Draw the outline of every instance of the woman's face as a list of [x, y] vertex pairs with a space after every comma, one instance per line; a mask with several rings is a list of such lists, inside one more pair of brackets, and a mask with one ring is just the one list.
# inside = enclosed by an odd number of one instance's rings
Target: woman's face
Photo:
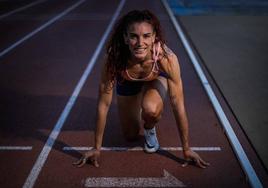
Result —
[[134, 23], [128, 27], [127, 34], [128, 35], [124, 35], [125, 42], [129, 47], [129, 49], [131, 53], [131, 58], [134, 60], [142, 61], [151, 58], [151, 51], [153, 44], [155, 40], [155, 34], [153, 30], [152, 25], [146, 22], [141, 22], [139, 23]]

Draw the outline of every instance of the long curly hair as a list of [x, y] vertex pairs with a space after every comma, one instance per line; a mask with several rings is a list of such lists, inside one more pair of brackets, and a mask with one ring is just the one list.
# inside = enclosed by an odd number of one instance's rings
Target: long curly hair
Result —
[[[107, 44], [106, 49], [107, 56], [106, 65], [106, 73], [110, 81], [114, 82], [116, 79], [126, 67], [128, 59], [130, 56], [130, 52], [127, 44], [125, 44], [124, 35], [126, 35], [128, 27], [134, 23], [146, 22], [152, 25], [154, 31], [156, 36], [155, 42], [160, 42], [162, 50], [165, 43], [162, 30], [158, 19], [153, 13], [148, 10], [134, 10], [129, 12], [118, 20], [114, 28], [111, 36]], [[164, 56], [166, 53], [164, 49]]]

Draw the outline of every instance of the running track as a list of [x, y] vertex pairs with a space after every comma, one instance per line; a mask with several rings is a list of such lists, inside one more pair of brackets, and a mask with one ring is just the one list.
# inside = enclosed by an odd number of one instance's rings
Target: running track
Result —
[[[100, 177], [127, 178], [136, 183], [138, 177], [145, 178], [147, 182], [163, 177], [164, 169], [187, 187], [250, 187], [252, 184], [245, 174], [230, 144], [214, 109], [198, 77], [166, 10], [160, 1], [121, 1], [117, 0], [53, 1], [46, 0], [0, 19], [0, 105], [0, 154], [1, 174], [0, 183], [1, 187], [88, 187], [87, 178]], [[121, 15], [133, 9], [145, 9], [146, 7], [156, 13], [160, 20], [164, 29], [168, 45], [179, 57], [182, 71], [186, 106], [190, 123], [190, 143], [199, 153], [202, 157], [211, 163], [210, 167], [204, 170], [192, 166], [182, 167], [182, 154], [180, 150], [179, 137], [168, 99], [166, 102], [164, 115], [157, 127], [159, 140], [163, 150], [155, 154], [145, 154], [141, 149], [143, 142], [142, 135], [138, 142], [132, 143], [125, 142], [121, 133], [117, 115], [116, 100], [113, 100], [110, 110], [106, 127], [103, 146], [105, 147], [100, 160], [101, 168], [95, 168], [90, 165], [80, 168], [73, 167], [72, 162], [80, 157], [82, 151], [93, 145], [94, 137], [93, 133], [97, 91], [97, 87], [104, 55], [105, 34], [110, 34], [109, 29], [117, 15]], [[267, 175], [255, 153], [224, 102], [212, 80], [204, 69], [206, 75], [249, 159], [261, 183], [256, 185], [264, 187], [268, 186]], [[5, 14], [19, 8], [13, 4], [4, 7], [1, 13]], [[25, 6], [33, 1], [20, 1], [20, 7]], [[111, 187], [113, 179], [106, 180]]]

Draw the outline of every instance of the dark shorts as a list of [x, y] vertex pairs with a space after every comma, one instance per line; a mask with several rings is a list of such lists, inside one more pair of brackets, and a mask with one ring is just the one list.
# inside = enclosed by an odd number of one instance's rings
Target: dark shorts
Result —
[[125, 96], [129, 96], [136, 95], [141, 91], [144, 83], [144, 81], [131, 81], [125, 80], [119, 83], [117, 81], [116, 88], [117, 95]]
[[[117, 82], [116, 87], [116, 89], [117, 95], [124, 96], [129, 96], [136, 95], [141, 91], [143, 86], [145, 82], [146, 81], [132, 81], [124, 80], [120, 82]], [[160, 76], [167, 78], [168, 78], [168, 74], [167, 76], [166, 74], [161, 72], [159, 75]]]

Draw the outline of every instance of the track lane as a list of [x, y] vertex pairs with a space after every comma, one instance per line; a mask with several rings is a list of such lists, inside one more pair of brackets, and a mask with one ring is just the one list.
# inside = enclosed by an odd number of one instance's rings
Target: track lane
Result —
[[[100, 68], [102, 66], [104, 53], [102, 53], [92, 73], [82, 91], [79, 98], [60, 135], [37, 182], [36, 187], [84, 187], [85, 180], [89, 177], [162, 177], [163, 168], [190, 187], [226, 187], [230, 186], [249, 187], [249, 186], [224, 134], [214, 111], [193, 69], [185, 52], [174, 31], [165, 11], [159, 2], [134, 2], [128, 1], [123, 13], [136, 8], [150, 8], [159, 16], [165, 30], [169, 45], [179, 56], [182, 70], [186, 104], [190, 125], [190, 136], [191, 146], [216, 146], [221, 148], [221, 152], [198, 152], [213, 165], [205, 170], [190, 166], [182, 168], [180, 164], [182, 155], [180, 151], [168, 152], [162, 152], [152, 155], [147, 155], [142, 152], [120, 152], [112, 151], [102, 152], [101, 167], [97, 169], [88, 165], [81, 169], [74, 168], [70, 163], [79, 157], [79, 153], [72, 151], [63, 151], [64, 146], [93, 146], [94, 117], [96, 102], [97, 86]], [[0, 164], [4, 164], [1, 168], [5, 169], [9, 176], [3, 176], [0, 185], [10, 185], [11, 181], [14, 187], [20, 187], [22, 179], [26, 176], [29, 169], [48, 136], [60, 112], [66, 103], [68, 98], [84, 68], [88, 58], [94, 49], [94, 44], [98, 43], [98, 37], [107, 25], [106, 15], [113, 11], [108, 3], [102, 3], [103, 8], [98, 7], [99, 0], [88, 3], [92, 6], [83, 6], [67, 16], [69, 21], [62, 21], [51, 28], [43, 32], [24, 46], [17, 50], [16, 57], [6, 56], [5, 60], [14, 58], [15, 65], [0, 65], [1, 85], [3, 106], [0, 111], [9, 116], [0, 119], [5, 124], [1, 129], [0, 143], [23, 143], [28, 144], [34, 142], [34, 154], [25, 152], [0, 152], [1, 157]], [[103, 145], [107, 147], [121, 146], [125, 147], [144, 146], [142, 137], [137, 143], [127, 143], [123, 139], [117, 116], [116, 101], [113, 102], [110, 112]], [[157, 127], [159, 140], [162, 147], [175, 147], [180, 146], [179, 139], [171, 109], [167, 99], [163, 118]], [[90, 24], [81, 12], [86, 13], [89, 8], [96, 9], [96, 13], [90, 15]], [[26, 57], [24, 65], [19, 65], [21, 57]], [[40, 49], [35, 48], [37, 43], [45, 45]], [[94, 21], [93, 15], [99, 15], [98, 19]], [[27, 54], [28, 49], [32, 50], [33, 54]], [[117, 1], [110, 4], [116, 7]], [[38, 98], [34, 100], [28, 94]], [[41, 103], [39, 96], [44, 97]], [[47, 52], [41, 49], [49, 49]], [[28, 125], [34, 123], [34, 127]], [[102, 12], [105, 16], [98, 14]], [[21, 167], [18, 171], [17, 166]], [[32, 131], [30, 135], [28, 131]]]
[[77, 1], [73, 0], [69, 0], [63, 1], [57, 0], [55, 1], [47, 1], [19, 12], [11, 15], [0, 20], [0, 34], [1, 32], [0, 39], [1, 43], [0, 44], [0, 53], [7, 48], [22, 38], [54, 17], [58, 14], [63, 11], [77, 2]]
[[205, 74], [208, 79], [211, 86], [219, 101], [219, 102], [223, 109], [227, 117], [231, 124], [233, 129], [250, 161], [257, 175], [260, 179], [262, 184], [263, 184], [263, 188], [268, 186], [268, 175], [264, 165], [261, 161], [261, 160], [258, 156], [256, 151], [243, 129], [237, 118], [231, 108], [229, 102], [223, 94], [220, 87], [219, 86], [213, 77], [213, 76], [206, 65], [206, 63], [198, 50], [196, 45], [188, 32], [189, 32], [188, 27], [186, 27], [186, 23], [184, 22], [189, 18], [185, 17], [180, 17], [176, 16], [176, 18], [180, 23], [183, 28], [184, 33], [187, 35], [187, 38], [190, 43], [191, 46], [194, 50], [194, 52], [199, 62], [201, 62], [200, 65]]
[[[107, 20], [92, 20], [91, 14], [83, 19], [77, 18], [77, 11], [75, 10], [67, 16], [72, 19], [62, 20], [57, 22], [53, 26], [41, 32], [36, 36], [15, 50], [16, 53], [10, 54], [1, 59], [0, 68], [0, 72], [1, 104], [0, 109], [1, 115], [0, 120], [1, 124], [0, 133], [0, 141], [1, 145], [9, 146], [22, 145], [26, 146], [31, 145], [33, 148], [31, 152], [1, 151], [0, 156], [1, 172], [5, 171], [7, 173], [1, 175], [0, 185], [8, 187], [21, 187], [26, 179], [37, 157], [46, 141], [49, 134], [73, 90], [84, 70], [87, 64], [88, 59], [94, 51], [106, 27]], [[96, 7], [97, 1], [87, 1], [87, 3], [78, 8], [78, 12], [86, 8], [90, 12], [98, 13], [99, 9]], [[92, 31], [92, 25], [98, 28], [98, 32]], [[19, 165], [21, 167], [16, 170]]]
[[[208, 169], [204, 170], [191, 166], [184, 168], [181, 166], [182, 162], [182, 153], [179, 151], [160, 151], [158, 154], [148, 155], [141, 151], [133, 152], [103, 151], [100, 162], [102, 167], [98, 168], [88, 165], [79, 169], [72, 166], [70, 163], [80, 157], [79, 151], [63, 151], [64, 146], [83, 147], [93, 146], [94, 140], [94, 119], [98, 81], [100, 78], [100, 71], [103, 61], [104, 52], [103, 51], [86, 83], [71, 113], [66, 122], [58, 139], [58, 147], [52, 151], [44, 168], [37, 182], [37, 186], [45, 187], [47, 182], [56, 187], [62, 186], [67, 187], [83, 187], [87, 177], [161, 177], [164, 169], [186, 184], [189, 187], [226, 187], [230, 186], [237, 187], [250, 187], [225, 136], [212, 106], [188, 58], [184, 49], [177, 36], [169, 19], [160, 2], [151, 2], [128, 1], [121, 14], [123, 14], [135, 8], [140, 9], [148, 8], [154, 11], [160, 18], [168, 40], [168, 44], [179, 56], [182, 72], [184, 87], [186, 106], [190, 123], [190, 145], [194, 147], [220, 147], [222, 151], [216, 152], [199, 151], [200, 155], [212, 164]], [[116, 106], [116, 100], [113, 100], [108, 117], [104, 138], [103, 147], [130, 147], [143, 146], [143, 142], [142, 131], [139, 141], [131, 143], [126, 142], [123, 138], [119, 125]], [[175, 147], [180, 146], [179, 137], [168, 99], [165, 104], [165, 111], [162, 119], [157, 126], [157, 130], [160, 143], [162, 147]], [[54, 177], [61, 173], [61, 181]], [[58, 168], [58, 163], [62, 164], [62, 169]]]
[[2, 19], [11, 15], [19, 12], [31, 7], [43, 2], [47, 0], [40, 0], [32, 2], [31, 2], [27, 4], [21, 5], [20, 6], [16, 4], [20, 4], [19, 3], [12, 3], [12, 2], [8, 5], [11, 6], [15, 4], [18, 6], [19, 7], [15, 7], [17, 8], [12, 10], [7, 10], [7, 12], [4, 12], [6, 13], [0, 15], [0, 19]]
[[34, 2], [32, 1], [34, 0], [25, 0], [16, 2], [7, 0], [2, 0], [0, 3], [0, 8], [1, 6], [0, 13], [0, 17], [5, 14], [7, 14], [13, 11], [15, 11], [15, 10], [28, 5]]
[[181, 40], [193, 65], [195, 70], [198, 75], [201, 82], [211, 102], [224, 130], [226, 135], [241, 166], [244, 172], [249, 180], [251, 186], [255, 188], [256, 187], [257, 188], [262, 187], [262, 185], [258, 177], [247, 156], [242, 146], [235, 133], [220, 104], [219, 101], [214, 93], [210, 84], [209, 84], [207, 79], [199, 64], [200, 64], [197, 60], [191, 47], [190, 48], [190, 43], [188, 42], [184, 33], [183, 32], [181, 27], [177, 21], [170, 8], [165, 0], [161, 0], [166, 9]]

